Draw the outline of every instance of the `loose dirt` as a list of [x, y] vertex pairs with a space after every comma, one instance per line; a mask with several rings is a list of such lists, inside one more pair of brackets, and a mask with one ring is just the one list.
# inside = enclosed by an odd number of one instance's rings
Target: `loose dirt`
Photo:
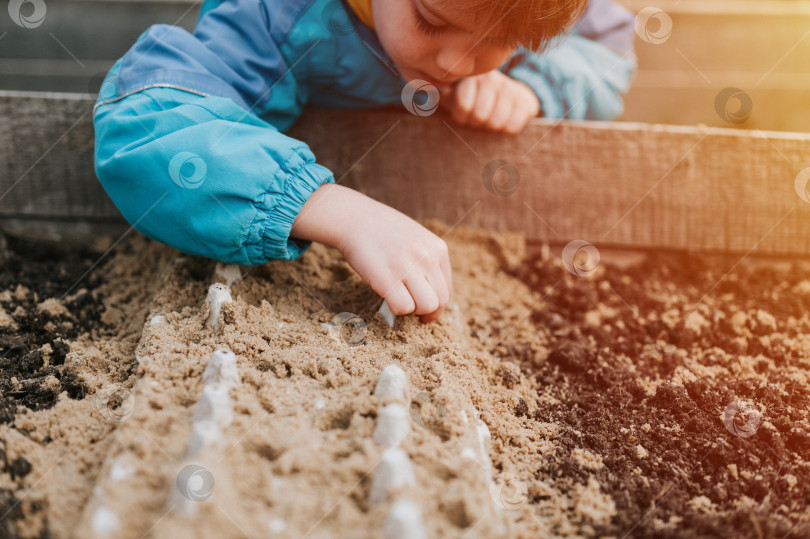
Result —
[[[454, 271], [455, 297], [437, 324], [422, 325], [413, 316], [399, 318], [393, 330], [376, 313], [381, 301], [333, 250], [315, 245], [299, 260], [243, 269], [215, 329], [208, 325], [206, 293], [214, 278], [214, 264], [137, 237], [124, 241], [105, 257], [106, 244], [86, 253], [60, 253], [10, 240], [0, 278], [0, 535], [27, 537], [165, 537], [191, 533], [206, 537], [378, 537], [384, 526], [388, 505], [369, 501], [371, 482], [384, 450], [371, 439], [380, 409], [373, 388], [384, 367], [396, 363], [407, 373], [411, 395], [411, 433], [401, 445], [413, 464], [416, 486], [412, 491], [431, 537], [652, 536], [804, 537], [810, 534], [810, 397], [808, 379], [810, 283], [800, 263], [648, 254], [629, 266], [604, 260], [589, 277], [565, 269], [558, 252], [547, 247], [528, 250], [520, 236], [488, 234], [430, 224], [449, 243]], [[224, 346], [235, 352], [241, 381], [230, 393], [233, 421], [193, 461], [189, 459], [193, 418], [202, 390], [202, 374], [213, 351]], [[347, 311], [363, 323], [333, 327], [334, 316]], [[202, 468], [201, 484], [188, 482], [189, 464]], [[474, 434], [479, 417], [492, 433], [489, 441]], [[178, 510], [178, 494], [191, 503], [192, 512]], [[476, 458], [480, 440], [487, 459]]]

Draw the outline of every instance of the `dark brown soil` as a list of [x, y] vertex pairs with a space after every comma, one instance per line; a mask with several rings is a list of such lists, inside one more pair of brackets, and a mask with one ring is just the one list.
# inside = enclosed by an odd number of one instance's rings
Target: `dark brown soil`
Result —
[[[533, 311], [532, 318], [540, 333], [548, 334], [548, 358], [535, 358], [516, 342], [497, 352], [507, 361], [519, 360], [524, 373], [535, 380], [538, 391], [559, 399], [559, 405], [540, 407], [533, 419], [562, 425], [557, 458], [543, 460], [536, 478], [586, 482], [589, 471], [576, 464], [571, 451], [580, 447], [602, 457], [604, 466], [593, 473], [605, 492], [613, 496], [618, 514], [607, 526], [594, 526], [596, 535], [654, 537], [810, 537], [807, 508], [810, 503], [810, 389], [805, 381], [810, 362], [803, 334], [807, 334], [810, 303], [803, 267], [760, 263], [740, 266], [724, 277], [737, 261], [673, 255], [650, 256], [642, 265], [624, 270], [612, 266], [591, 278], [573, 276], [557, 263], [547, 262], [537, 255], [511, 273], [546, 295], [545, 308]], [[750, 422], [751, 432], [735, 435], [724, 423], [724, 412], [734, 401], [761, 411]], [[587, 321], [585, 313], [606, 312], [597, 323]], [[696, 326], [693, 311], [707, 322], [703, 327]], [[735, 416], [736, 423], [746, 423], [747, 417]], [[525, 408], [515, 410], [516, 415], [526, 415]]]
[[[99, 272], [85, 275], [99, 257], [99, 253], [61, 251], [53, 247], [12, 238], [1, 239], [0, 288], [0, 307], [13, 319], [16, 326], [0, 326], [0, 423], [13, 423], [17, 414], [47, 409], [55, 405], [60, 392], [65, 392], [71, 399], [83, 399], [87, 393], [86, 383], [63, 365], [71, 347], [68, 341], [94, 329], [104, 329], [99, 319], [101, 302], [93, 290], [100, 284]], [[12, 490], [0, 488], [0, 537], [12, 537], [13, 523], [27, 513], [36, 513], [38, 508], [30, 503], [21, 503]], [[23, 480], [33, 468], [23, 456], [10, 460], [6, 458], [5, 441], [0, 440], [0, 471], [8, 473], [12, 480]], [[58, 299], [70, 313], [61, 314], [38, 306], [48, 298]]]

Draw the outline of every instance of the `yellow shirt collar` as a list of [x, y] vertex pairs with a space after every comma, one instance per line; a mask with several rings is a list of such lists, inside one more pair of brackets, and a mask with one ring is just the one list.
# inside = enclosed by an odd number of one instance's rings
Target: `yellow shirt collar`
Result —
[[367, 26], [373, 30], [374, 29], [374, 25], [371, 8], [371, 0], [346, 0], [349, 5], [361, 21]]

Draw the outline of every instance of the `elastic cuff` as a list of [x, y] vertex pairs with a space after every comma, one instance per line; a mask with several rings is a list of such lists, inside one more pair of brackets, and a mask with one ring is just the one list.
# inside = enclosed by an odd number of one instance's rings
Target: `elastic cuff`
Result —
[[280, 192], [267, 192], [261, 201], [257, 202], [257, 214], [245, 242], [248, 258], [253, 265], [262, 264], [272, 259], [292, 260], [299, 257], [311, 245], [310, 241], [301, 240], [290, 238], [291, 228], [302, 207], [314, 192], [325, 183], [335, 183], [332, 172], [319, 164], [306, 160], [296, 153], [292, 158], [279, 168], [273, 183], [280, 188]]
[[543, 75], [530, 67], [520, 65], [513, 68], [508, 72], [509, 76], [526, 84], [534, 91], [540, 102], [542, 109], [542, 117], [554, 119], [563, 117], [564, 113], [564, 109], [556, 97], [553, 89]]

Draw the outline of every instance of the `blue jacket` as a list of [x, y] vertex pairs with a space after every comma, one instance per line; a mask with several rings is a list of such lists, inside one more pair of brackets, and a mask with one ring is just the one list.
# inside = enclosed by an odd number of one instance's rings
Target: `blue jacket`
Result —
[[[406, 82], [396, 74], [377, 37], [341, 0], [206, 0], [194, 34], [174, 26], [156, 25], [148, 29], [110, 71], [102, 85], [94, 113], [96, 174], [113, 202], [137, 231], [187, 253], [243, 265], [257, 265], [272, 259], [295, 259], [310, 243], [290, 238], [290, 228], [303, 205], [321, 184], [334, 181], [331, 171], [319, 165], [306, 143], [283, 135], [307, 104], [325, 107], [367, 107], [401, 103], [401, 91]], [[501, 69], [535, 89], [547, 118], [610, 119], [622, 112], [621, 94], [627, 90], [636, 67], [632, 48], [633, 15], [608, 0], [592, 0], [574, 32], [542, 55], [521, 49]]]

